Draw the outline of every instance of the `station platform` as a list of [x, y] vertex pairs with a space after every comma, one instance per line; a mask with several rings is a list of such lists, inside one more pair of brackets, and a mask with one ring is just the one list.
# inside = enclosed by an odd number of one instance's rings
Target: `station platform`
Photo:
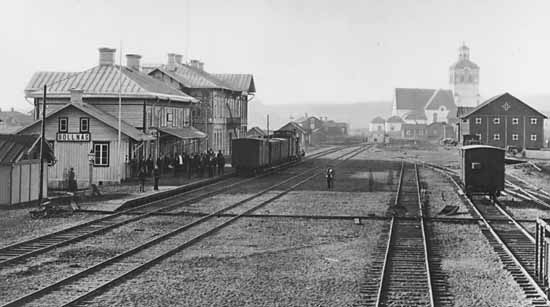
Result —
[[101, 196], [91, 197], [82, 197], [82, 201], [76, 201], [80, 212], [113, 213], [141, 205], [150, 202], [161, 199], [219, 181], [233, 176], [233, 172], [228, 169], [225, 174], [221, 176], [207, 177], [194, 177], [189, 179], [187, 176], [169, 176], [161, 177], [158, 191], [154, 191], [152, 179], [148, 178], [145, 184], [145, 192], [139, 192], [139, 183], [135, 182], [126, 183], [119, 185], [100, 188]]

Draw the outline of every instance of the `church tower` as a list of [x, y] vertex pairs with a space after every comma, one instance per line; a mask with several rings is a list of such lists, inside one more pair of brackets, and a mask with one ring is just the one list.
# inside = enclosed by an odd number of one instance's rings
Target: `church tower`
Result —
[[479, 105], [481, 99], [479, 93], [479, 66], [470, 60], [469, 48], [463, 43], [459, 50], [459, 54], [458, 61], [450, 67], [449, 71], [450, 75], [450, 85], [453, 92], [456, 105], [461, 106], [474, 107]]

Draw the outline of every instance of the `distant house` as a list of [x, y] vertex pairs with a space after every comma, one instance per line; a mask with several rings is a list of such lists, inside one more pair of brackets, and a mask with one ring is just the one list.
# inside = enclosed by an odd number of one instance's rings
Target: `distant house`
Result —
[[371, 121], [369, 125], [369, 131], [372, 132], [384, 132], [385, 130], [385, 124], [386, 122], [382, 117], [378, 116], [371, 120]]
[[378, 116], [379, 117], [376, 117], [370, 122], [369, 127], [369, 141], [372, 142], [379, 143], [383, 143], [385, 139], [385, 125], [386, 121], [382, 118]]
[[544, 141], [544, 134], [543, 127], [544, 121], [547, 117], [543, 114], [507, 92], [494, 97], [486, 101], [474, 108], [460, 109], [460, 120], [458, 124], [458, 133], [461, 143], [466, 135], [477, 135], [482, 144], [505, 148], [508, 146], [520, 147], [526, 149], [539, 149], [543, 147]]
[[9, 111], [0, 111], [0, 133], [14, 133], [18, 130], [28, 125], [34, 121], [32, 115], [16, 111], [12, 107]]
[[279, 128], [278, 131], [291, 131], [296, 133], [299, 138], [299, 140], [300, 148], [305, 149], [307, 148], [306, 139], [307, 131], [303, 128], [297, 123], [292, 121], [288, 123]]
[[453, 138], [455, 137], [454, 133], [454, 129], [452, 125], [445, 123], [437, 122], [431, 124], [427, 126], [427, 130], [428, 138], [431, 139], [436, 139]]
[[332, 120], [328, 120], [323, 122], [323, 129], [324, 131], [327, 135], [327, 137], [336, 137], [347, 136], [348, 134], [348, 124], [343, 122], [336, 122]]
[[428, 136], [427, 131], [427, 125], [425, 124], [412, 124], [404, 123], [402, 126], [401, 134], [401, 138], [406, 139], [427, 139]]
[[260, 128], [256, 126], [247, 131], [247, 137], [253, 137], [260, 138], [266, 136], [266, 132], [264, 131]]
[[399, 116], [395, 115], [388, 118], [385, 123], [385, 130], [387, 135], [391, 137], [400, 137], [401, 135], [402, 124], [404, 123], [403, 119]]

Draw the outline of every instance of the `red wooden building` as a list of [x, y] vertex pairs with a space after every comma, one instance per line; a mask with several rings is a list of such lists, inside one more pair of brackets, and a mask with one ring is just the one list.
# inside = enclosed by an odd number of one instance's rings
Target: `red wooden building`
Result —
[[459, 114], [460, 118], [458, 125], [458, 134], [461, 143], [465, 135], [475, 135], [479, 137], [482, 144], [505, 148], [509, 146], [520, 147], [524, 149], [533, 149], [537, 150], [543, 147], [544, 140], [543, 127], [544, 121], [547, 117], [543, 114], [512, 95], [508, 93], [503, 93], [488, 100], [476, 107], [467, 111], [463, 114]]

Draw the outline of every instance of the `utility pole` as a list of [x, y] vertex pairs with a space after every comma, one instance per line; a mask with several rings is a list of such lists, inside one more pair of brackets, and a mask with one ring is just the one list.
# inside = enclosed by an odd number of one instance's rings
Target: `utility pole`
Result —
[[269, 114], [267, 114], [267, 136], [269, 139]]
[[39, 188], [38, 203], [39, 207], [41, 205], [43, 197], [44, 174], [44, 154], [45, 132], [45, 127], [46, 99], [47, 85], [44, 85], [43, 90], [43, 94], [42, 117], [41, 127], [40, 146], [40, 178], [39, 182], [40, 184]]

